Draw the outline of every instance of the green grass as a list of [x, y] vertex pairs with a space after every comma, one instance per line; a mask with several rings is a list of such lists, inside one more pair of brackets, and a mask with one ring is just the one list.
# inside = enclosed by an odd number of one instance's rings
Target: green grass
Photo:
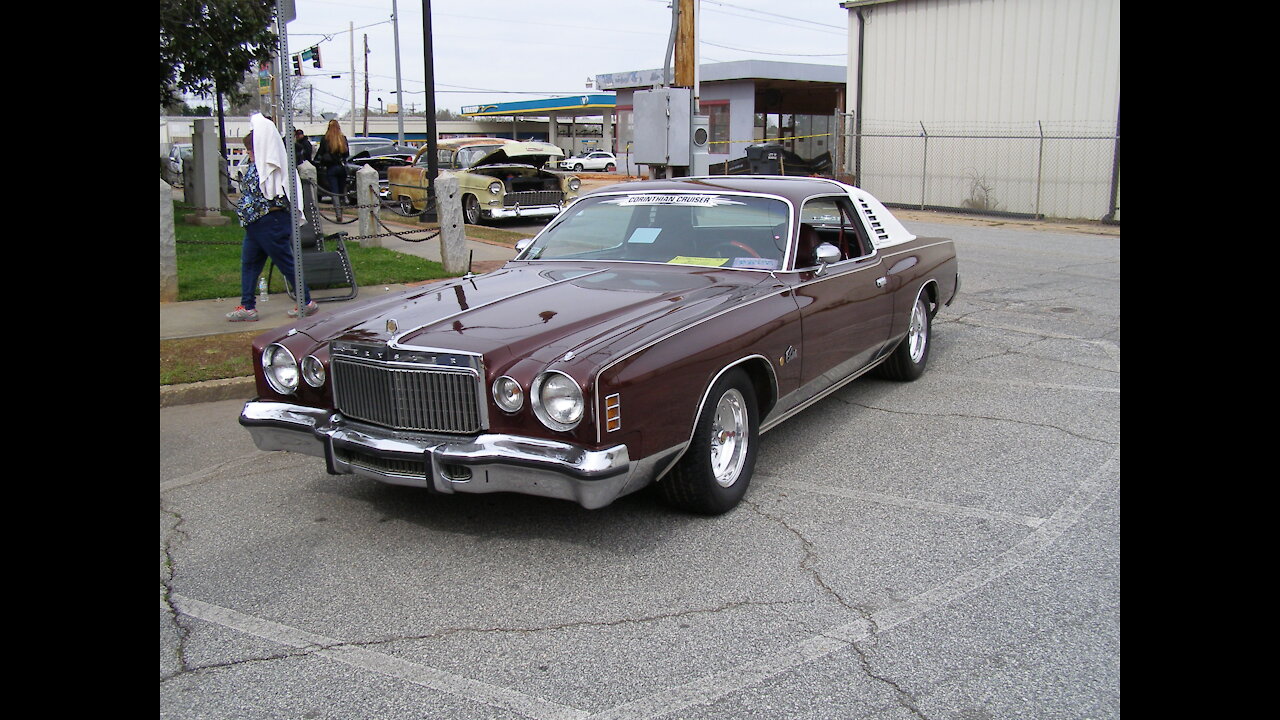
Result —
[[[223, 212], [231, 220], [227, 225], [216, 227], [189, 225], [184, 218], [191, 210], [179, 204], [175, 209], [175, 229], [180, 300], [238, 298], [240, 293], [240, 256], [243, 232], [233, 212]], [[201, 337], [160, 341], [160, 386], [252, 375], [250, 343], [260, 330]], [[364, 248], [349, 239], [346, 244], [356, 278], [360, 285], [403, 283], [448, 277], [439, 263], [383, 248]], [[513, 246], [516, 241], [531, 235], [496, 228], [467, 225], [467, 238]], [[434, 224], [424, 224], [386, 212], [381, 215], [391, 228], [398, 229], [393, 220], [413, 229], [436, 229]], [[285, 289], [280, 273], [272, 274], [270, 292], [283, 293]]]
[[[175, 233], [179, 296], [180, 301], [222, 298], [238, 298], [240, 294], [240, 261], [243, 230], [232, 212], [223, 212], [231, 220], [228, 224], [215, 227], [191, 225], [184, 220], [189, 213], [180, 206], [175, 209]], [[440, 263], [384, 248], [364, 248], [358, 242], [347, 240], [346, 245], [354, 274], [360, 285], [407, 283], [448, 277]], [[280, 271], [272, 274], [270, 293], [284, 293], [285, 287]]]

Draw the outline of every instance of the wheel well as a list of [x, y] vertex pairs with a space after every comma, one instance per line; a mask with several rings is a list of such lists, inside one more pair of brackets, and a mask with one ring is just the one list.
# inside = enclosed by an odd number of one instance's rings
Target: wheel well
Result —
[[931, 320], [936, 314], [940, 305], [938, 297], [939, 288], [938, 283], [934, 280], [928, 280], [922, 288], [922, 295], [926, 300], [927, 308]]
[[759, 416], [762, 421], [777, 403], [777, 389], [773, 371], [768, 361], [758, 355], [745, 360], [736, 366], [745, 372], [752, 384], [757, 399]]

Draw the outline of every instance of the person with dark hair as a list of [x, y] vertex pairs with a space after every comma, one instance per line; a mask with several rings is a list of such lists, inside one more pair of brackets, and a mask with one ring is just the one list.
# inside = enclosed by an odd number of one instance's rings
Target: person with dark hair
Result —
[[319, 142], [314, 163], [318, 168], [322, 187], [333, 195], [338, 196], [345, 192], [346, 182], [346, 162], [349, 156], [349, 146], [337, 120], [330, 120], [326, 132]]
[[[235, 210], [244, 229], [241, 264], [241, 304], [225, 316], [230, 322], [253, 322], [259, 319], [256, 307], [255, 285], [269, 257], [281, 271], [286, 282], [292, 287], [295, 271], [292, 242], [293, 222], [290, 213], [296, 211], [286, 190], [288, 176], [287, 157], [283, 141], [273, 124], [259, 113], [251, 116], [251, 132], [242, 140], [251, 158], [241, 184], [241, 197]], [[301, 298], [301, 306], [288, 311], [288, 317], [310, 316], [319, 309], [304, 283], [303, 292], [294, 296]], [[301, 198], [301, 191], [299, 182], [292, 197]]]
[[295, 164], [298, 165], [305, 161], [310, 161], [312, 156], [313, 148], [302, 129], [295, 129]]

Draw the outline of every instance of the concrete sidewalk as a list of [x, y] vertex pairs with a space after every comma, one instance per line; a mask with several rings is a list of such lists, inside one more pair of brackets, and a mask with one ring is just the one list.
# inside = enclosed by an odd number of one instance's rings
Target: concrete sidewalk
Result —
[[[285, 293], [273, 293], [266, 303], [258, 302], [259, 321], [231, 323], [224, 316], [241, 303], [238, 297], [168, 303], [160, 303], [160, 340], [186, 338], [257, 330], [262, 332], [294, 322], [287, 314], [295, 305]], [[251, 399], [255, 392], [252, 377], [165, 386], [160, 387], [160, 407], [230, 399]], [[477, 274], [495, 269], [516, 255], [514, 248], [482, 241], [468, 239], [467, 246], [472, 258], [473, 269]], [[393, 236], [380, 238], [385, 248], [437, 262], [441, 262], [441, 243], [438, 237], [418, 242], [411, 242]], [[357, 276], [358, 293], [355, 299], [320, 303], [320, 313], [331, 312], [418, 284], [360, 285]], [[324, 220], [322, 230], [327, 234], [344, 231], [356, 235], [356, 223], [340, 225]], [[412, 226], [389, 225], [396, 232], [412, 230]], [[428, 237], [430, 233], [405, 233], [409, 238]], [[388, 231], [379, 228], [378, 234]]]

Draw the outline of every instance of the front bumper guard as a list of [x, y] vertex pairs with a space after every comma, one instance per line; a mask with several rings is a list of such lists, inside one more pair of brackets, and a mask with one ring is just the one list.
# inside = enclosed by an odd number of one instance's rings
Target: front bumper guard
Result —
[[239, 421], [249, 432], [260, 450], [293, 452], [324, 458], [330, 474], [355, 474], [393, 484], [416, 486], [440, 493], [470, 493], [511, 492], [570, 500], [590, 509], [603, 507], [627, 492], [635, 469], [624, 444], [601, 450], [589, 450], [570, 443], [504, 434], [484, 434], [473, 437], [442, 436], [395, 431], [349, 420], [337, 412], [287, 403], [258, 400], [246, 402]]

